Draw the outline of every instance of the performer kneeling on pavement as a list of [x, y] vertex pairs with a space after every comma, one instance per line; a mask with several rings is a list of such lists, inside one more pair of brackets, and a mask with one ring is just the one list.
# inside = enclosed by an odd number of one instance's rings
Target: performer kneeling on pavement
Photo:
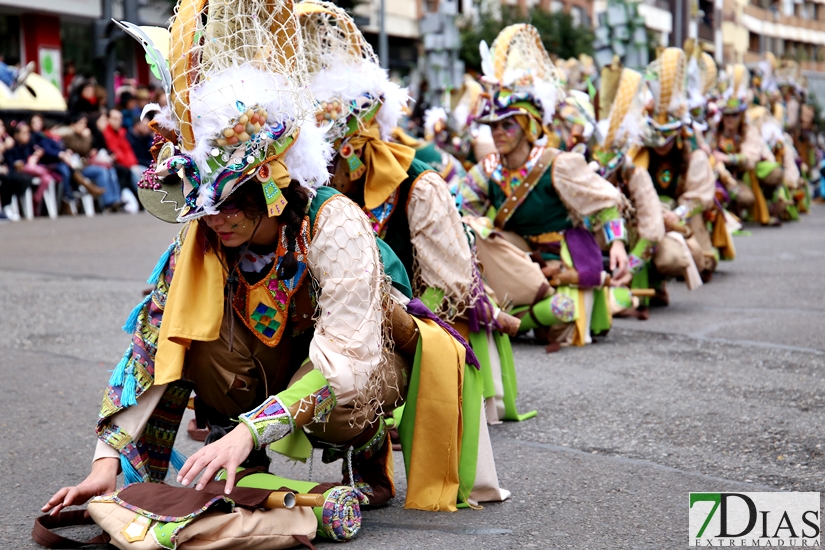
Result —
[[[306, 434], [314, 445], [325, 448], [324, 461], [344, 458], [344, 481], [362, 492], [370, 506], [384, 505], [394, 494], [392, 453], [382, 416], [403, 402], [416, 350], [427, 355], [427, 337], [439, 348], [440, 358], [413, 368], [423, 394], [430, 383], [425, 366], [453, 376], [440, 399], [456, 410], [443, 423], [458, 440], [442, 437], [438, 427], [429, 429], [438, 441], [428, 445], [415, 443], [435, 461], [444, 460], [453, 466], [427, 476], [409, 476], [408, 507], [454, 510], [458, 492], [459, 402], [466, 343], [453, 338], [419, 302], [410, 301], [409, 281], [389, 248], [380, 246], [359, 206], [333, 189], [324, 187], [331, 150], [317, 126], [301, 60], [288, 57], [302, 50], [292, 10], [271, 8], [282, 33], [250, 33], [243, 37], [270, 37], [263, 50], [285, 52], [281, 64], [248, 45], [231, 55], [203, 46], [218, 42], [235, 26], [219, 19], [232, 17], [232, 10], [217, 11], [208, 37], [195, 45], [174, 39], [204, 18], [180, 6], [171, 28], [171, 72], [162, 75], [171, 88], [170, 108], [162, 111], [153, 126], [158, 133], [152, 151], [156, 161], [144, 176], [140, 194], [146, 209], [165, 221], [186, 223], [149, 277], [155, 288], [134, 310], [123, 330], [132, 333], [132, 342], [109, 380], [96, 430], [99, 439], [90, 475], [77, 486], [61, 488], [42, 509], [54, 513], [115, 489], [119, 469], [128, 482], [164, 480], [170, 462], [180, 468], [177, 480], [187, 486], [201, 473], [198, 490], [222, 468], [227, 468], [226, 493], [232, 493], [236, 467], [268, 464], [265, 446], [289, 436]], [[197, 411], [211, 429], [206, 445], [185, 462], [172, 446], [192, 390], [197, 394]], [[440, 488], [430, 500], [413, 487], [421, 479]], [[405, 311], [405, 305], [421, 319], [416, 321]], [[419, 417], [433, 413], [421, 405]], [[441, 442], [453, 453], [444, 458]]]

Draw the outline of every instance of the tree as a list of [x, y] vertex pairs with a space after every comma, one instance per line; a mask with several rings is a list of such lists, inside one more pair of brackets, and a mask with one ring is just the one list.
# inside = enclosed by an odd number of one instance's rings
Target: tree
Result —
[[480, 57], [478, 45], [484, 39], [490, 46], [503, 28], [516, 23], [530, 23], [538, 30], [545, 48], [550, 55], [565, 59], [584, 53], [592, 55], [592, 46], [594, 35], [591, 29], [575, 25], [571, 15], [565, 12], [547, 12], [535, 6], [526, 16], [520, 16], [516, 7], [510, 6], [501, 6], [500, 17], [488, 10], [482, 11], [476, 23], [466, 19], [460, 26], [461, 40], [460, 57], [464, 60], [467, 68], [480, 70]]

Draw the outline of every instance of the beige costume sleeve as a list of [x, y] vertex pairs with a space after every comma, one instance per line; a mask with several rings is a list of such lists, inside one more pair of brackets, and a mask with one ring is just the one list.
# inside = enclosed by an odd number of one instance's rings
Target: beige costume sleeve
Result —
[[765, 151], [764, 144], [761, 134], [755, 125], [749, 124], [747, 127], [745, 138], [741, 146], [740, 154], [744, 155], [745, 159], [741, 167], [746, 170], [751, 170], [755, 168], [757, 162], [764, 160], [774, 161], [774, 155], [769, 151]]
[[580, 217], [590, 216], [608, 208], [614, 207], [619, 208], [621, 204], [621, 192], [614, 186], [594, 172], [589, 168], [585, 159], [582, 155], [575, 153], [562, 152], [557, 155], [551, 168], [553, 185], [565, 205], [574, 214]]
[[698, 149], [691, 153], [683, 190], [678, 199], [678, 203], [689, 207], [692, 211], [698, 208], [705, 209], [710, 208], [713, 204], [715, 192], [715, 176], [708, 156], [705, 151]]
[[[407, 206], [411, 240], [414, 248], [417, 271], [413, 282], [414, 293], [417, 297], [428, 287], [440, 289], [445, 293], [445, 299], [436, 312], [443, 318], [447, 311], [457, 305], [455, 312], [470, 305], [474, 277], [475, 263], [460, 216], [444, 180], [436, 172], [426, 172], [417, 179], [411, 190]], [[451, 318], [455, 314], [446, 314]]]
[[319, 286], [318, 299], [319, 313], [309, 351], [309, 357], [315, 368], [323, 374], [335, 394], [338, 405], [354, 401], [368, 386], [370, 377], [381, 365], [383, 357], [383, 316], [382, 304], [384, 273], [374, 235], [366, 217], [357, 205], [342, 195], [337, 195], [328, 201], [318, 213], [308, 256], [308, 266]]
[[[166, 385], [153, 385], [137, 398], [137, 404], [122, 410], [111, 417], [111, 421], [131, 436], [133, 441], [139, 440], [145, 427], [166, 389]], [[120, 458], [120, 453], [102, 440], [98, 439], [94, 455], [93, 461], [103, 458]]]
[[784, 182], [790, 189], [796, 189], [799, 187], [800, 173], [795, 159], [796, 153], [792, 141], [789, 137], [786, 137], [783, 149], [783, 157], [782, 161], [784, 173]]
[[632, 204], [636, 211], [637, 229], [639, 239], [646, 239], [655, 244], [659, 242], [665, 235], [661, 203], [653, 185], [648, 170], [635, 169], [627, 184]]

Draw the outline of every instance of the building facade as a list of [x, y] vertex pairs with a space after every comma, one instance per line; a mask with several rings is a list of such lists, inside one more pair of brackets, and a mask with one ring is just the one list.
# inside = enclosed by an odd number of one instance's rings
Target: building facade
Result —
[[[124, 9], [123, 0], [0, 0], [0, 59], [6, 62], [25, 64], [34, 61], [37, 72], [63, 89], [67, 83], [63, 81], [67, 66], [73, 63], [77, 74], [96, 77], [102, 82], [102, 63], [96, 58], [95, 45], [96, 37], [95, 22], [103, 16], [103, 2], [112, 1], [112, 17], [123, 18]], [[149, 70], [140, 47], [131, 40], [122, 39], [113, 43], [117, 58], [126, 75], [146, 85], [150, 82]], [[171, 14], [172, 3], [166, 0], [136, 0], [140, 24], [165, 26]]]

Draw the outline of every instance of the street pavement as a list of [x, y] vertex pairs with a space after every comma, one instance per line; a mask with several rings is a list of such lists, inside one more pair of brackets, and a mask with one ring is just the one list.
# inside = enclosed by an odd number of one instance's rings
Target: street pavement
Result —
[[[825, 329], [825, 207], [817, 205], [800, 223], [774, 228], [749, 227], [753, 235], [736, 238], [738, 260], [723, 264], [710, 284], [688, 293], [683, 284], [670, 284], [671, 307], [654, 310], [649, 321], [617, 320], [611, 333], [594, 345], [546, 355], [542, 347], [519, 341], [514, 345], [520, 389], [519, 410], [539, 410], [536, 419], [490, 427], [501, 484], [513, 492], [511, 500], [449, 515], [403, 510], [404, 466], [396, 452], [397, 497], [390, 507], [364, 513], [364, 530], [347, 548], [681, 548], [687, 544], [689, 491], [821, 490], [825, 464], [825, 343], [821, 335]], [[119, 328], [147, 285], [144, 280], [178, 228], [142, 214], [42, 220], [0, 226], [0, 470], [7, 495], [0, 500], [0, 548], [33, 548], [29, 532], [41, 505], [62, 485], [79, 483], [87, 474], [95, 442], [93, 429], [104, 383], [130, 340]], [[272, 471], [296, 478], [306, 478], [309, 467], [277, 459]], [[337, 480], [341, 471], [316, 459], [314, 479]], [[182, 432], [177, 443], [188, 454], [198, 447]], [[77, 537], [92, 530], [77, 529]]]

